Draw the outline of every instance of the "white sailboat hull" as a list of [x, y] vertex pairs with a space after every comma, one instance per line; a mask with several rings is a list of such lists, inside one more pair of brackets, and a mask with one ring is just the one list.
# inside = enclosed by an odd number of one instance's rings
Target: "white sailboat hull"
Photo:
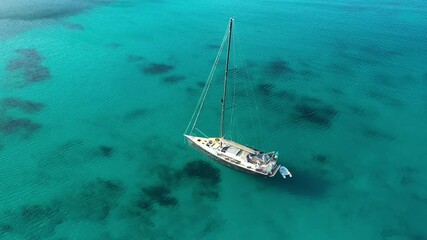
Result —
[[267, 164], [259, 165], [249, 162], [247, 159], [248, 154], [255, 154], [256, 150], [237, 143], [232, 141], [221, 138], [206, 138], [187, 135], [183, 135], [188, 139], [189, 144], [194, 148], [206, 156], [226, 166], [231, 168], [245, 173], [264, 176], [269, 177], [273, 177], [281, 166], [273, 162]]

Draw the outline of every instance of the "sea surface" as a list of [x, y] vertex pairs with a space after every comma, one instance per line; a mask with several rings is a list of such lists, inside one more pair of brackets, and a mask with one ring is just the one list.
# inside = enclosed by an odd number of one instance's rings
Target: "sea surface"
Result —
[[[163, 239], [351, 239], [427, 240], [427, 3], [423, 0], [333, 1], [307, 0], [186, 1], [164, 0], [1, 0], [0, 9], [0, 239], [82, 239], [86, 240]], [[284, 179], [278, 175], [268, 179], [244, 174], [225, 167], [203, 156], [185, 143], [183, 134], [194, 111], [231, 17], [235, 20], [232, 56], [241, 56], [243, 69], [231, 62], [232, 73], [239, 79], [249, 79], [250, 84], [230, 83], [229, 97], [250, 96], [256, 100], [252, 103], [229, 100], [226, 123], [228, 136], [238, 128], [244, 143], [268, 151], [280, 151], [280, 161], [293, 173], [293, 177]], [[224, 63], [223, 53], [197, 128], [210, 136], [218, 136]], [[241, 120], [238, 125], [232, 125], [229, 115]]]

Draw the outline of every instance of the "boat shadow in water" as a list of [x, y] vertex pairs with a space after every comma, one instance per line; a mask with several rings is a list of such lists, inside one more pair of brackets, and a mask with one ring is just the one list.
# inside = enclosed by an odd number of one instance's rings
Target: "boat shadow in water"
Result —
[[267, 185], [272, 186], [279, 189], [296, 195], [300, 195], [313, 198], [322, 198], [326, 196], [331, 186], [331, 181], [326, 178], [326, 177], [314, 172], [307, 170], [297, 170], [297, 168], [292, 168], [290, 169], [296, 169], [292, 171], [293, 177], [288, 177], [284, 180], [279, 174], [272, 178], [260, 178], [264, 183], [268, 181]]

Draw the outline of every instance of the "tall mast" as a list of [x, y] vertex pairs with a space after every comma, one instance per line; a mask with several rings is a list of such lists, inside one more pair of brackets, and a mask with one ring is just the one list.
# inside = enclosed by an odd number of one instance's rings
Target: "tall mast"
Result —
[[225, 115], [226, 99], [227, 87], [228, 77], [229, 59], [231, 42], [232, 30], [233, 23], [234, 19], [232, 18], [230, 18], [229, 30], [228, 35], [228, 46], [227, 51], [226, 66], [225, 70], [224, 87], [223, 97], [221, 101], [222, 101], [221, 121], [221, 138], [225, 137], [224, 136], [224, 119]]

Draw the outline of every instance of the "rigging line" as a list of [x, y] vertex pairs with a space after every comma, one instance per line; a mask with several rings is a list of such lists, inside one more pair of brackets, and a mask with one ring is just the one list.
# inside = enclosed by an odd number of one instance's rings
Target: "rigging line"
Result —
[[234, 105], [232, 106], [231, 106], [225, 109], [226, 110], [234, 108], [234, 107], [238, 105]]
[[237, 61], [240, 59], [237, 59], [236, 54], [236, 48], [238, 40], [235, 39], [237, 38], [233, 38], [232, 41], [234, 47], [232, 52], [233, 56], [233, 67], [232, 71], [233, 75], [233, 93], [232, 104], [233, 105], [226, 109], [232, 108], [229, 126], [228, 127], [228, 131], [233, 135], [233, 139], [231, 140], [237, 140], [241, 142], [242, 136], [239, 134], [240, 132], [238, 128], [238, 123], [237, 125], [238, 120], [236, 116], [237, 112], [236, 104], [237, 100], [236, 95], [237, 97], [237, 84], [238, 72], [239, 68], [237, 66]]
[[[244, 108], [241, 108], [235, 107], [239, 105], [238, 103], [237, 105], [237, 89], [238, 83], [237, 85], [238, 77], [238, 73], [240, 69], [241, 68], [237, 68], [237, 64], [236, 62], [237, 60], [241, 61], [241, 59], [237, 59], [237, 57], [235, 57], [236, 71], [234, 73], [235, 81], [234, 79], [234, 84], [233, 103], [233, 107], [234, 107], [232, 111], [233, 113], [233, 130], [234, 128], [236, 138], [239, 142], [243, 142], [243, 137], [240, 131], [239, 125], [238, 122], [239, 119], [236, 116], [238, 112], [241, 116], [242, 114], [242, 112], [237, 111], [243, 109]], [[234, 56], [236, 56], [236, 48], [234, 48], [234, 53], [233, 51]], [[234, 38], [235, 43], [238, 43], [238, 39]], [[235, 44], [236, 47], [239, 44]]]
[[[241, 49], [241, 45], [240, 47], [239, 45], [237, 50], [239, 55], [242, 60], [242, 68], [244, 69], [243, 76], [244, 80], [243, 82], [245, 87], [246, 93], [250, 92], [248, 90], [247, 80], [249, 75], [248, 72], [246, 64], [245, 59], [243, 56]], [[253, 126], [254, 120], [254, 119], [252, 111], [249, 111], [251, 122]], [[240, 35], [238, 29], [236, 32], [236, 37], [237, 41], [241, 42], [240, 39]], [[251, 105], [250, 99], [250, 95], [248, 93], [247, 97], [248, 96], [246, 103], [247, 104]]]
[[[247, 62], [243, 61], [244, 69], [245, 70], [244, 77], [246, 81], [244, 81], [245, 85], [246, 92], [249, 93], [253, 102], [254, 107], [255, 105], [255, 110], [253, 110], [249, 111], [251, 116], [252, 124], [257, 130], [256, 132], [255, 130], [255, 137], [257, 144], [258, 145], [259, 145], [258, 141], [260, 138], [263, 143], [262, 139], [263, 137], [260, 124], [261, 123], [260, 119], [258, 103], [256, 99], [256, 98], [253, 87], [253, 80], [250, 76], [248, 72]], [[244, 60], [243, 53], [243, 52], [240, 46], [238, 46], [238, 52], [242, 57]], [[236, 38], [240, 38], [240, 34], [236, 30]], [[248, 86], [248, 82], [250, 86]], [[254, 123], [257, 122], [257, 124]]]
[[[220, 48], [217, 54], [216, 58], [212, 67], [206, 83], [197, 104], [190, 121], [187, 126], [186, 130], [184, 131], [187, 133], [190, 126], [194, 119], [194, 123], [191, 129], [190, 133], [191, 133], [195, 130], [194, 129], [199, 117], [204, 104], [203, 104], [205, 100], [211, 83], [215, 72], [219, 62], [220, 57], [222, 53], [227, 37], [228, 29], [227, 29], [222, 41]], [[197, 109], [199, 109], [198, 113]], [[197, 115], [196, 117], [196, 113], [197, 111]]]
[[[197, 111], [197, 109], [200, 109], [202, 100], [203, 98], [207, 93], [208, 86], [209, 84], [209, 78], [205, 85], [202, 91], [202, 93], [199, 99], [197, 104], [190, 121], [188, 124], [185, 132], [187, 133], [190, 126], [193, 121], [197, 122], [197, 118], [195, 121], [195, 115]], [[190, 135], [193, 132], [194, 128], [194, 125], [190, 132]]]
[[201, 133], [204, 137], [208, 138], [208, 136], [200, 130], [197, 128], [195, 128], [197, 131]]
[[[220, 48], [218, 52], [215, 60], [209, 75], [206, 83], [202, 91], [202, 93], [199, 99], [191, 119], [187, 127], [186, 132], [187, 132], [190, 125], [193, 120], [199, 106], [199, 115], [201, 110], [203, 104], [202, 104], [204, 100], [205, 99], [210, 85], [215, 71], [219, 61], [225, 42], [227, 35], [227, 29], [226, 32], [224, 35]], [[194, 130], [194, 124], [192, 129], [191, 132]], [[197, 121], [198, 116], [195, 121], [195, 124]]]
[[238, 122], [236, 120], [235, 125], [236, 136], [238, 137], [240, 143], [245, 144], [243, 145], [247, 145], [248, 140], [247, 137], [246, 139], [244, 134], [242, 134], [242, 128], [240, 127]]

